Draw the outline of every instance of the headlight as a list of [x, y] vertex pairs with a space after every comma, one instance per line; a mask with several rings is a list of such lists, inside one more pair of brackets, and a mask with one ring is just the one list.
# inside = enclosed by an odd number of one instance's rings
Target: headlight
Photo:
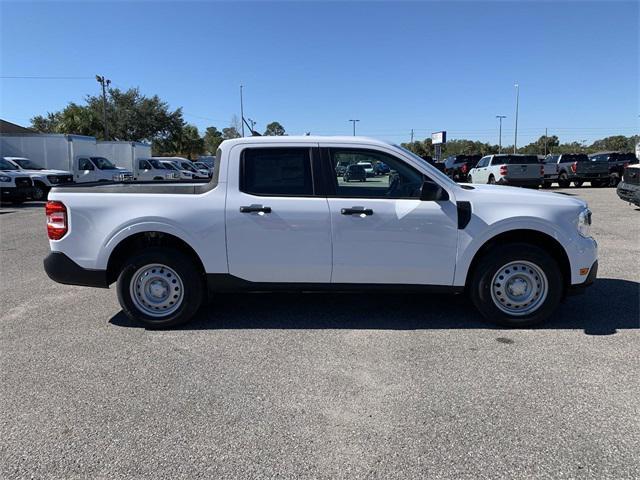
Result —
[[577, 228], [579, 233], [584, 237], [590, 237], [590, 229], [592, 221], [592, 213], [587, 207], [579, 214], [577, 222]]
[[12, 181], [12, 178], [8, 176], [2, 175], [0, 175], [0, 182], [7, 183]]
[[55, 184], [59, 183], [60, 179], [60, 178], [54, 175], [47, 175], [47, 178], [50, 183]]

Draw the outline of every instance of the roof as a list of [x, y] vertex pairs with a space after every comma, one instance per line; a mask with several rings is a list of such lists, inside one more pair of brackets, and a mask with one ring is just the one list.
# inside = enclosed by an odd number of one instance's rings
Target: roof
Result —
[[287, 143], [329, 143], [334, 142], [346, 144], [363, 144], [383, 146], [393, 145], [389, 142], [368, 137], [354, 136], [290, 136], [259, 136], [243, 137], [224, 141], [225, 146], [231, 146], [237, 144], [243, 144], [247, 143], [258, 144]]
[[9, 134], [26, 134], [35, 133], [35, 131], [31, 129], [0, 119], [0, 133]]

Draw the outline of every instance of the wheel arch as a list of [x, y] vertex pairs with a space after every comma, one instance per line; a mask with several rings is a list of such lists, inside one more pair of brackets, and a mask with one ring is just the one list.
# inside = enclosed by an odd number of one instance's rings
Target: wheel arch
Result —
[[560, 242], [552, 236], [539, 230], [527, 229], [516, 229], [503, 232], [496, 235], [485, 241], [479, 249], [475, 252], [466, 274], [465, 281], [465, 287], [468, 288], [469, 284], [482, 257], [486, 255], [491, 249], [504, 245], [514, 243], [524, 243], [537, 246], [550, 253], [558, 264], [563, 278], [564, 295], [571, 283], [571, 269], [569, 256]]
[[107, 264], [107, 282], [110, 284], [116, 281], [124, 263], [131, 255], [150, 247], [164, 247], [176, 249], [184, 253], [193, 260], [200, 272], [204, 275], [205, 269], [202, 260], [195, 250], [184, 240], [170, 233], [159, 231], [144, 231], [135, 233], [123, 239], [114, 247], [109, 256]]

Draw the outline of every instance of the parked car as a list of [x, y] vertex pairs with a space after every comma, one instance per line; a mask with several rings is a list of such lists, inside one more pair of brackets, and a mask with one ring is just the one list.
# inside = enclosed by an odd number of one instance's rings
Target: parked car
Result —
[[211, 177], [213, 171], [213, 167], [209, 167], [208, 165], [203, 162], [193, 162], [193, 166], [203, 175], [206, 175], [208, 179], [209, 178]]
[[203, 170], [197, 168], [191, 161], [184, 159], [180, 160], [175, 160], [179, 168], [186, 171], [191, 172], [192, 178], [197, 179], [209, 179], [209, 172], [207, 169]]
[[447, 157], [444, 161], [444, 173], [446, 174], [455, 181], [464, 183], [468, 181], [468, 175], [470, 170], [475, 167], [481, 158], [481, 155], [455, 155]]
[[33, 183], [30, 177], [20, 172], [10, 163], [4, 159], [0, 159], [0, 202], [5, 202], [22, 203], [28, 198], [32, 196]]
[[609, 185], [615, 187], [621, 181], [625, 167], [639, 162], [634, 153], [628, 152], [629, 153], [621, 152], [601, 152], [599, 153], [592, 154], [588, 156], [592, 161], [607, 162], [609, 171]]
[[30, 196], [34, 200], [45, 200], [51, 187], [55, 185], [67, 184], [73, 182], [73, 174], [67, 171], [46, 169], [27, 158], [17, 157], [3, 157], [4, 160], [15, 167], [16, 171], [26, 175], [31, 178], [33, 185]]
[[357, 164], [352, 164], [347, 167], [343, 177], [344, 182], [356, 181], [365, 182], [367, 177], [366, 169], [363, 165]]
[[147, 159], [142, 159], [138, 160], [136, 169], [137, 173], [136, 180], [145, 181], [166, 181], [179, 180], [181, 177], [180, 173], [173, 169], [168, 167], [157, 159], [151, 158]]
[[385, 175], [390, 173], [390, 169], [385, 163], [381, 162], [377, 162], [374, 166], [374, 175]]
[[634, 164], [628, 166], [624, 169], [622, 181], [617, 184], [617, 193], [620, 198], [637, 206], [640, 207], [640, 164]]
[[181, 180], [192, 180], [194, 177], [192, 172], [188, 170], [183, 169], [177, 161], [169, 159], [165, 159], [162, 157], [154, 157], [153, 159], [160, 161], [163, 166], [168, 169], [173, 170], [179, 174]]
[[475, 167], [469, 171], [468, 183], [481, 183], [507, 185], [537, 188], [541, 185], [543, 172], [543, 168], [540, 164], [536, 155], [506, 154], [498, 154], [482, 157]]
[[[597, 275], [597, 244], [590, 234], [591, 214], [585, 202], [577, 197], [487, 185], [459, 185], [406, 149], [371, 138], [309, 137], [244, 137], [223, 142], [218, 151], [216, 175], [206, 184], [116, 184], [54, 187], [46, 207], [47, 227], [51, 252], [43, 264], [49, 277], [61, 283], [105, 287], [117, 281], [118, 298], [126, 315], [151, 327], [167, 327], [188, 321], [208, 298], [229, 290], [331, 290], [402, 289], [469, 294], [476, 308], [489, 320], [516, 328], [541, 322], [550, 316], [566, 294], [582, 292]], [[386, 163], [398, 178], [393, 182], [370, 182], [357, 188], [337, 182], [332, 173], [338, 157], [353, 153]]]
[[359, 165], [363, 167], [365, 171], [367, 177], [373, 177], [374, 173], [373, 164], [369, 162], [358, 162], [357, 165]]
[[342, 176], [346, 173], [347, 168], [351, 163], [352, 162], [346, 161], [339, 161], [335, 168], [336, 176]]
[[210, 170], [213, 170], [215, 165], [215, 156], [203, 155], [202, 155], [198, 157], [198, 162], [206, 164]]
[[556, 162], [558, 174], [557, 180], [560, 187], [567, 188], [573, 182], [574, 186], [581, 187], [586, 181], [590, 182], [592, 186], [597, 187], [605, 186], [609, 182], [608, 164], [604, 161], [591, 161], [586, 154], [562, 154], [558, 155], [549, 155], [547, 158], [550, 163]]

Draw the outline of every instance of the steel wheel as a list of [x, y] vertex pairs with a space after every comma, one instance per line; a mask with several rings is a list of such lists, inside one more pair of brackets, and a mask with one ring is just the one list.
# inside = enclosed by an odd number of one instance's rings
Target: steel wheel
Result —
[[497, 308], [508, 315], [519, 316], [527, 315], [537, 310], [545, 301], [548, 291], [548, 282], [545, 274], [540, 267], [531, 262], [525, 261], [513, 261], [501, 267], [493, 277], [491, 285], [491, 297], [494, 304]]
[[46, 200], [47, 194], [44, 188], [38, 184], [34, 184], [32, 192], [32, 199], [36, 201], [45, 200]]
[[154, 317], [164, 317], [170, 315], [180, 307], [184, 298], [184, 289], [182, 280], [178, 274], [172, 269], [162, 264], [150, 264], [142, 267], [137, 270], [132, 277], [130, 283], [130, 295], [136, 308], [145, 314]]

